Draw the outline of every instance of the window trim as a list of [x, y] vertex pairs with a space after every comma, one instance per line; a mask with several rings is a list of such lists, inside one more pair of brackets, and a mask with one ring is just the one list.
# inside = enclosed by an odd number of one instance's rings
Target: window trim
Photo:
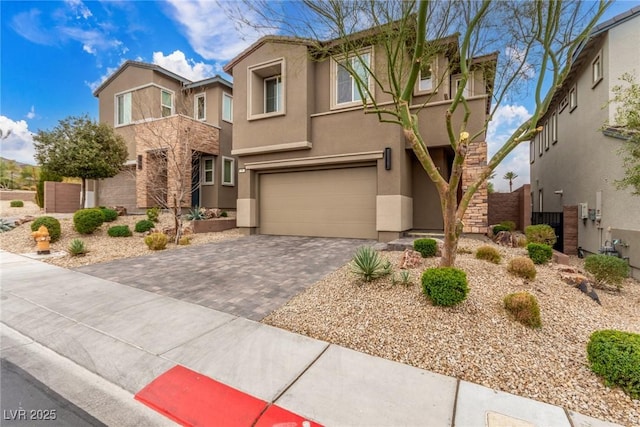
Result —
[[[132, 116], [132, 91], [117, 93], [114, 96], [114, 127], [117, 127], [129, 125], [133, 123]], [[122, 123], [119, 122], [119, 103], [118, 101], [121, 96], [125, 101], [124, 105], [126, 108], [126, 101], [127, 97], [129, 100], [128, 121], [127, 118], [127, 114], [125, 114]]]
[[558, 110], [558, 114], [560, 113], [567, 107], [568, 103], [568, 96], [566, 93], [563, 98], [561, 100], [559, 104]]
[[[247, 67], [247, 95], [247, 121], [286, 115], [286, 100], [287, 96], [286, 91], [287, 86], [286, 63], [284, 56], [279, 58], [252, 65]], [[268, 113], [264, 112], [265, 103], [264, 94], [264, 83], [265, 77], [260, 76], [259, 71], [274, 66], [280, 66], [281, 88], [281, 99], [282, 107], [280, 111]], [[253, 75], [255, 74], [260, 77], [260, 81], [262, 86], [261, 91], [263, 99], [262, 100], [262, 112], [254, 113], [253, 110], [253, 95], [254, 91], [253, 82]]]
[[[199, 93], [194, 96], [194, 119], [198, 120], [199, 121], [206, 121], [206, 92], [201, 92], [203, 93]], [[203, 97], [203, 116], [202, 118], [198, 117], [198, 100]]]
[[[372, 69], [375, 63], [374, 52], [373, 46], [369, 46], [364, 48], [363, 48], [350, 55], [340, 55], [335, 57], [331, 57], [330, 62], [330, 110], [336, 110], [353, 107], [361, 107], [370, 101], [365, 93], [365, 99], [338, 103], [338, 85], [337, 83], [339, 63], [349, 59], [367, 54], [369, 55], [369, 69]], [[368, 74], [367, 84], [368, 86], [368, 91], [372, 93], [374, 90], [373, 80], [370, 72]], [[349, 73], [352, 83], [352, 95], [355, 88], [355, 81]]]
[[569, 111], [570, 113], [574, 111], [577, 107], [578, 106], [577, 85], [574, 84], [569, 90]]
[[557, 131], [558, 122], [557, 118], [558, 114], [554, 111], [552, 114], [551, 119], [551, 130], [550, 128], [551, 134], [551, 140], [552, 144], [556, 144], [558, 142]]
[[[169, 117], [173, 115], [174, 115], [174, 107], [175, 101], [174, 103], [175, 92], [171, 91], [167, 89], [161, 88], [160, 91], [160, 118]], [[164, 92], [168, 93], [171, 97], [171, 107], [170, 105], [171, 110], [170, 114], [168, 116], [164, 115], [164, 113], [163, 109], [167, 107], [163, 102], [163, 94]]]
[[533, 138], [535, 139], [530, 140], [530, 164], [533, 164], [535, 161], [535, 148], [536, 140], [538, 137], [538, 135], [537, 135]]
[[[600, 50], [591, 63], [591, 74], [592, 84], [591, 88], [594, 89], [603, 79], [603, 74], [602, 55]], [[595, 74], [597, 69], [597, 75]]]
[[[222, 156], [221, 178], [221, 182], [223, 186], [235, 186], [235, 159], [231, 157]], [[225, 162], [227, 162], [228, 160], [231, 164], [231, 168], [230, 181], [225, 181]]]
[[[223, 92], [222, 97], [222, 120], [231, 123], [233, 123], [233, 96], [227, 92]], [[225, 99], [229, 99], [230, 101], [230, 114], [229, 118], [225, 118]]]
[[545, 151], [549, 150], [551, 135], [550, 128], [550, 120], [547, 120], [544, 125], [543, 127], [544, 139], [544, 149]]
[[[201, 176], [200, 185], [215, 185], [215, 156], [203, 156], [201, 159]], [[209, 181], [206, 180], [206, 171], [211, 171], [211, 180]], [[206, 169], [205, 165], [207, 160], [211, 160], [211, 169]]]
[[[263, 110], [264, 114], [276, 114], [281, 112], [282, 96], [282, 74], [272, 76], [263, 79]], [[275, 96], [276, 106], [275, 110], [271, 111], [267, 111], [267, 100], [267, 82], [276, 80], [276, 87]]]
[[437, 93], [436, 77], [438, 72], [438, 57], [439, 56], [435, 55], [430, 62], [431, 76], [430, 81], [431, 79], [431, 88], [427, 89], [421, 89], [420, 85], [423, 80], [422, 77], [422, 71], [421, 69], [417, 80], [416, 85], [414, 92], [415, 95], [423, 95], [428, 94]]

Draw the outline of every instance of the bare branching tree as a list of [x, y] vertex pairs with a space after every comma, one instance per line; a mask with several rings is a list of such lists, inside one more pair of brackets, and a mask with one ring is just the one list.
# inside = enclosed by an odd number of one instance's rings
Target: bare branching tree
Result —
[[[444, 1], [306, 0], [299, 2], [281, 2], [269, 0], [252, 0], [241, 3], [220, 3], [239, 24], [273, 34], [296, 36], [307, 40], [315, 57], [321, 60], [326, 58], [355, 57], [356, 61], [340, 62], [357, 84], [365, 114], [376, 114], [380, 120], [400, 126], [418, 159], [439, 193], [444, 223], [445, 244], [441, 264], [448, 267], [454, 264], [458, 240], [464, 228], [463, 217], [475, 194], [486, 191], [486, 180], [502, 160], [520, 143], [531, 140], [541, 129], [535, 125], [548, 108], [554, 91], [567, 77], [574, 54], [587, 37], [591, 29], [611, 2], [603, 0], [591, 2], [549, 0], [545, 1]], [[465, 161], [476, 144], [484, 144], [489, 123], [500, 105], [532, 90], [534, 105], [530, 118], [522, 123], [486, 163], [471, 171]], [[454, 73], [459, 76], [444, 117], [431, 123], [418, 123], [418, 108], [412, 103], [417, 80], [427, 64], [431, 64], [443, 49], [455, 49], [446, 68], [436, 69], [435, 86], [449, 84], [446, 77]], [[433, 160], [428, 145], [431, 127], [445, 126], [449, 144], [454, 154], [449, 176], [443, 176]], [[470, 87], [479, 76], [487, 83], [489, 112], [479, 121], [472, 117]], [[383, 50], [385, 58], [372, 64], [361, 53], [364, 46], [376, 45]], [[389, 95], [393, 102], [377, 103], [375, 92]], [[496, 51], [500, 54], [498, 60], [477, 60]], [[452, 36], [457, 43], [446, 43]]]
[[148, 106], [157, 106], [158, 103], [145, 98], [145, 93], [135, 93], [131, 104], [142, 119], [137, 122], [135, 128], [136, 152], [138, 160], [137, 183], [138, 205], [157, 206], [168, 210], [173, 213], [176, 245], [180, 239], [183, 231], [183, 208], [192, 206], [192, 194], [198, 190], [201, 184], [199, 163], [203, 155], [216, 153], [219, 145], [219, 132], [217, 128], [192, 119], [193, 97], [188, 94], [181, 94], [174, 99], [173, 113], [165, 112], [166, 117], [155, 118], [164, 113], [150, 110]]

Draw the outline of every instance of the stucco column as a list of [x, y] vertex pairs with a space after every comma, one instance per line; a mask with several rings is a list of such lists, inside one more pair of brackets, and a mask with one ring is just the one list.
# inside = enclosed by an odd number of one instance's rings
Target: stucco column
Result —
[[[462, 232], [469, 233], [486, 233], [488, 221], [488, 200], [487, 185], [485, 181], [473, 196], [470, 202], [463, 218], [464, 227]], [[487, 146], [486, 142], [475, 142], [470, 144], [464, 164], [464, 170], [462, 178], [462, 190], [466, 191], [469, 185], [475, 180], [487, 163]]]

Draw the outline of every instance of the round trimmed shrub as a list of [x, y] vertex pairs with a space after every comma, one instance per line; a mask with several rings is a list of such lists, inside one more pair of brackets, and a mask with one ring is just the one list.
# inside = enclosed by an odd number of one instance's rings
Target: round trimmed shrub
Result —
[[158, 222], [160, 213], [161, 212], [159, 207], [154, 207], [146, 210], [147, 217], [149, 221], [156, 222]]
[[145, 237], [144, 241], [150, 250], [162, 250], [166, 248], [168, 241], [168, 239], [166, 235], [162, 233], [152, 233]]
[[452, 306], [460, 303], [465, 300], [469, 291], [466, 274], [464, 271], [451, 267], [439, 267], [425, 270], [422, 276], [422, 281], [423, 291], [432, 301], [434, 305], [443, 306]]
[[585, 260], [584, 266], [586, 271], [592, 274], [597, 282], [601, 284], [607, 284], [616, 285], [619, 289], [623, 280], [629, 276], [629, 266], [627, 262], [620, 258], [601, 254], [596, 255], [589, 255]]
[[640, 399], [640, 334], [613, 330], [603, 330], [592, 333], [587, 348], [587, 354], [591, 370], [595, 373], [602, 376], [607, 386], [618, 386], [633, 399]]
[[545, 244], [533, 243], [529, 243], [526, 248], [527, 248], [529, 258], [533, 261], [534, 264], [544, 264], [548, 262], [552, 257], [553, 251], [551, 246]]
[[557, 238], [555, 234], [555, 230], [551, 226], [544, 224], [537, 225], [530, 225], [525, 228], [525, 234], [529, 243], [533, 243], [546, 244], [552, 247], [556, 242]]
[[92, 234], [96, 229], [102, 225], [105, 219], [104, 215], [101, 209], [97, 208], [90, 208], [88, 209], [82, 209], [75, 212], [73, 218], [74, 226], [77, 232], [81, 234]]
[[414, 242], [414, 250], [421, 253], [423, 258], [432, 257], [436, 256], [437, 250], [437, 244], [436, 240], [427, 238], [417, 239]]
[[528, 327], [537, 328], [541, 327], [540, 310], [536, 297], [528, 292], [520, 292], [507, 295], [504, 299], [503, 302], [505, 308], [514, 318], [517, 321]]
[[504, 221], [500, 222], [500, 226], [506, 227], [509, 229], [505, 231], [514, 231], [516, 228], [516, 224], [514, 221], [506, 220], [508, 221]]
[[111, 237], [127, 237], [132, 236], [132, 233], [128, 225], [116, 225], [118, 226], [114, 226], [110, 227], [107, 231], [107, 234]]
[[24, 207], [24, 202], [21, 200], [14, 200], [10, 201], [10, 207]]
[[37, 231], [41, 225], [44, 225], [47, 229], [51, 238], [50, 242], [53, 243], [59, 240], [61, 235], [61, 229], [60, 222], [56, 218], [49, 216], [41, 216], [31, 223], [31, 231]]
[[524, 257], [518, 257], [511, 260], [510, 259], [507, 269], [509, 272], [519, 277], [531, 280], [535, 279], [536, 275], [536, 270], [535, 266], [533, 262], [530, 258]]
[[150, 220], [146, 219], [148, 220], [141, 220], [136, 223], [134, 230], [139, 233], [143, 233], [148, 231], [154, 228], [154, 223]]
[[478, 259], [485, 260], [497, 264], [499, 264], [501, 260], [501, 256], [497, 249], [491, 246], [486, 245], [478, 248], [475, 257]]
[[105, 219], [103, 220], [106, 222], [111, 222], [115, 221], [118, 217], [118, 214], [116, 210], [104, 207], [100, 207]]

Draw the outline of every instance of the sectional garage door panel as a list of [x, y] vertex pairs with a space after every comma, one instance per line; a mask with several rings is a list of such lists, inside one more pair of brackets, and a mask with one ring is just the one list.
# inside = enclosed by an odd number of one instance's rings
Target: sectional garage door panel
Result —
[[313, 236], [326, 237], [377, 238], [376, 223], [376, 200], [377, 188], [375, 167], [363, 167], [339, 169], [265, 174], [260, 176], [260, 212], [260, 234]]

